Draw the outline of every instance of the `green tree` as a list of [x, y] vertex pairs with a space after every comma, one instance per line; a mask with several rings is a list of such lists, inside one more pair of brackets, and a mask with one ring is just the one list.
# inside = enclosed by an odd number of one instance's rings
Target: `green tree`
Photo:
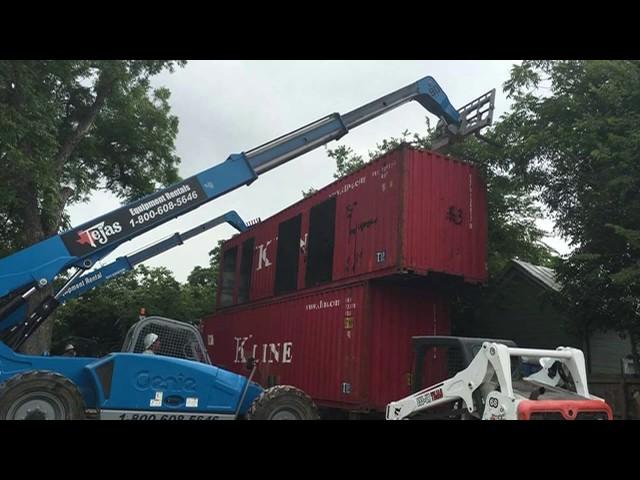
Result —
[[526, 61], [513, 69], [504, 89], [513, 101], [513, 111], [505, 118], [501, 141], [506, 145], [508, 162], [511, 168], [540, 189], [542, 199], [554, 214], [557, 227], [573, 246], [573, 252], [559, 264], [558, 269], [568, 312], [578, 329], [606, 328], [630, 335], [634, 351], [640, 334], [640, 166], [638, 159], [640, 147], [640, 61], [596, 61], [572, 60], [568, 61]]
[[309, 187], [307, 190], [303, 190], [302, 193], [303, 198], [306, 198], [311, 196], [315, 194], [318, 190], [313, 187]]
[[93, 354], [102, 355], [112, 351], [118, 351], [122, 346], [126, 332], [139, 318], [140, 309], [144, 308], [147, 316], [156, 315], [185, 321], [192, 320], [192, 310], [189, 301], [184, 297], [182, 285], [174, 278], [172, 273], [164, 267], [150, 268], [140, 265], [133, 270], [85, 293], [79, 298], [70, 301], [58, 309], [53, 330], [53, 352], [59, 351], [65, 342], [70, 338], [88, 339], [96, 348]]
[[209, 252], [209, 267], [196, 266], [189, 275], [187, 279], [187, 283], [183, 286], [183, 294], [185, 297], [185, 301], [189, 306], [189, 320], [196, 321], [201, 319], [206, 315], [210, 314], [215, 310], [217, 290], [217, 283], [221, 252], [221, 248], [224, 241], [219, 241], [216, 247]]
[[191, 323], [196, 323], [206, 315], [211, 314], [215, 307], [217, 277], [222, 241], [209, 253], [209, 267], [196, 266], [189, 275], [186, 283], [180, 284], [169, 270], [163, 267], [151, 268], [141, 265], [123, 275], [116, 277], [70, 301], [57, 311], [53, 333], [53, 352], [59, 352], [66, 341], [88, 342], [93, 354], [99, 355], [118, 350], [122, 345], [126, 333], [132, 324], [136, 322], [141, 308], [145, 309], [147, 316], [157, 315]]
[[[49, 237], [70, 226], [65, 208], [75, 202], [86, 201], [95, 189], [108, 190], [124, 200], [131, 200], [149, 193], [160, 186], [178, 181], [177, 168], [179, 161], [173, 150], [179, 120], [170, 114], [169, 91], [165, 88], [151, 89], [150, 78], [164, 70], [184, 65], [184, 61], [117, 60], [83, 61], [6, 61], [0, 61], [0, 185], [0, 254], [5, 255]], [[24, 351], [37, 353], [49, 348], [52, 323], [46, 322], [25, 346]]]
[[362, 156], [355, 153], [351, 147], [342, 145], [332, 149], [327, 148], [327, 155], [336, 161], [336, 171], [334, 174], [334, 178], [339, 179], [357, 170], [366, 164], [366, 163]]

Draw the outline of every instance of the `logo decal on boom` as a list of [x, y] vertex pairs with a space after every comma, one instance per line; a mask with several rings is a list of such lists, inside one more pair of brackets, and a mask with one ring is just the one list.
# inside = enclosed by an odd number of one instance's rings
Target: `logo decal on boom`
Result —
[[110, 236], [120, 233], [122, 230], [120, 223], [116, 222], [110, 225], [105, 225], [104, 221], [83, 230], [77, 231], [78, 238], [76, 240], [77, 243], [81, 245], [91, 245], [91, 247], [96, 248], [96, 243], [103, 245], [107, 243]]

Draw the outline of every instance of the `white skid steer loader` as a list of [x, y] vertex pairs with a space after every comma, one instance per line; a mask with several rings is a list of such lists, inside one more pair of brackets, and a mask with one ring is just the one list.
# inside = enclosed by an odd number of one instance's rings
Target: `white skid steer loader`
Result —
[[[419, 384], [425, 352], [433, 348], [445, 354], [450, 368], [453, 357], [452, 352], [458, 350], [466, 367], [448, 379], [387, 405], [385, 417], [389, 420], [441, 418], [497, 420], [536, 420], [541, 419], [574, 420], [579, 419], [612, 420], [612, 411], [604, 400], [589, 393], [583, 352], [576, 348], [562, 347], [552, 350], [518, 348], [510, 341], [480, 339], [457, 337], [414, 337], [413, 341], [416, 352], [416, 368], [414, 374]], [[530, 363], [534, 359], [539, 360], [539, 371], [526, 376], [522, 375], [523, 360]]]

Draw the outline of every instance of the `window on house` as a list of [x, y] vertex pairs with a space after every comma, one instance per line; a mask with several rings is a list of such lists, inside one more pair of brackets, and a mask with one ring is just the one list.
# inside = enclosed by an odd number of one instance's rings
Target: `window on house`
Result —
[[236, 265], [238, 248], [236, 247], [227, 250], [223, 253], [220, 292], [220, 306], [228, 306], [233, 304], [234, 291], [236, 282]]
[[332, 280], [334, 243], [336, 207], [336, 196], [311, 208], [310, 213], [310, 222], [309, 229], [307, 263], [305, 278], [305, 286], [312, 287]]
[[275, 285], [274, 292], [277, 295], [296, 290], [298, 270], [300, 241], [301, 219], [301, 214], [297, 216], [281, 223], [278, 229], [278, 239], [276, 259]]
[[251, 278], [254, 249], [254, 238], [249, 239], [244, 241], [242, 245], [239, 278], [238, 303], [246, 303], [249, 299], [249, 294]]

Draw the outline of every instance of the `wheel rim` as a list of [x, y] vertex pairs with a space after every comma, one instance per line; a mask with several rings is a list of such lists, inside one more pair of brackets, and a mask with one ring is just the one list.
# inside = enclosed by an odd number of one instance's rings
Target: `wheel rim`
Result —
[[297, 411], [290, 409], [280, 409], [275, 412], [270, 416], [269, 420], [301, 420], [301, 415]]
[[7, 419], [18, 420], [56, 420], [65, 418], [67, 410], [60, 399], [52, 395], [45, 392], [37, 392], [39, 393], [29, 394], [18, 401], [11, 406], [7, 414]]

